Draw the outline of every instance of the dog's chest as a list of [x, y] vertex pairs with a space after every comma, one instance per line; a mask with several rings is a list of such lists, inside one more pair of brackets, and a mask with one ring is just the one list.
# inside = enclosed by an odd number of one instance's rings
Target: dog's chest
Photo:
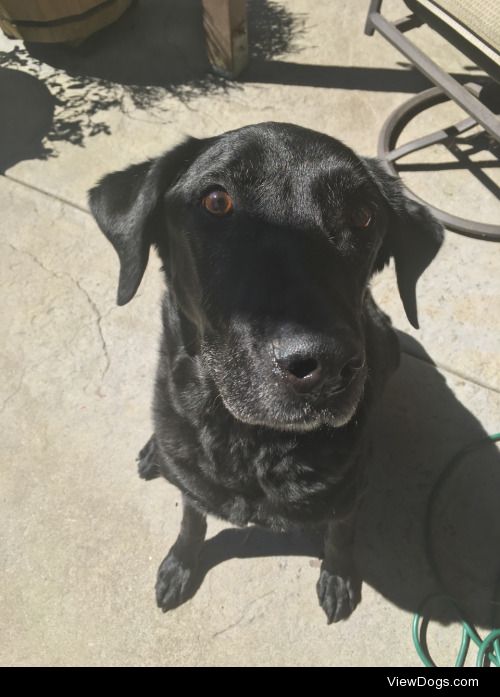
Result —
[[[343, 508], [353, 489], [354, 468], [350, 467], [356, 455], [351, 433], [335, 433], [327, 431], [299, 434], [275, 432], [236, 423], [221, 411], [214, 409], [204, 414], [194, 429], [172, 411], [164, 428], [157, 429], [165, 458], [166, 476], [206, 512], [222, 517], [237, 525], [254, 523], [281, 530], [294, 524], [306, 524], [331, 518], [338, 508]], [[179, 438], [183, 438], [184, 446], [180, 451], [178, 446]]]
[[272, 521], [283, 518], [293, 522], [307, 522], [331, 516], [334, 512], [336, 495], [346, 483], [346, 473], [352, 454], [335, 445], [326, 435], [316, 434], [312, 437], [281, 434], [257, 433], [252, 438], [236, 433], [229, 436], [219, 436], [217, 428], [212, 438], [205, 442], [207, 459], [204, 471], [215, 481], [235, 494], [232, 509], [238, 511], [241, 498], [245, 503], [245, 509], [251, 510], [252, 522], [275, 525]]

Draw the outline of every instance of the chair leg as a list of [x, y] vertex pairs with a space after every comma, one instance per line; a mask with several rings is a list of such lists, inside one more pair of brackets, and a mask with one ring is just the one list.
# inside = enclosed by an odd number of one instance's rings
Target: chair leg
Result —
[[366, 21], [365, 26], [364, 33], [368, 36], [372, 36], [375, 31], [375, 27], [371, 20], [371, 15], [374, 13], [379, 13], [382, 4], [382, 0], [371, 0]]

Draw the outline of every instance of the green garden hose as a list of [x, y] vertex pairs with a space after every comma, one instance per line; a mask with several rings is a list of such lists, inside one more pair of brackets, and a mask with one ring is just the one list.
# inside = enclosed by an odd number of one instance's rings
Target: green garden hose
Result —
[[[455, 667], [464, 667], [471, 641], [479, 648], [475, 666], [482, 667], [486, 665], [500, 667], [500, 629], [493, 629], [483, 640], [473, 625], [466, 620], [465, 616], [454, 599], [446, 594], [437, 563], [434, 556], [431, 534], [431, 522], [434, 505], [444, 483], [462, 459], [471, 452], [492, 442], [500, 442], [500, 432], [486, 438], [473, 442], [458, 452], [450, 461], [438, 478], [429, 498], [425, 520], [424, 540], [427, 559], [438, 583], [443, 588], [443, 592], [431, 595], [425, 599], [418, 611], [414, 616], [412, 626], [412, 637], [418, 655], [425, 666], [430, 667], [436, 667], [427, 648], [426, 637], [426, 630], [428, 623], [425, 613], [425, 609], [430, 602], [437, 599], [446, 603], [453, 609], [462, 626], [462, 639], [455, 663]], [[496, 591], [500, 591], [500, 579], [499, 577]]]

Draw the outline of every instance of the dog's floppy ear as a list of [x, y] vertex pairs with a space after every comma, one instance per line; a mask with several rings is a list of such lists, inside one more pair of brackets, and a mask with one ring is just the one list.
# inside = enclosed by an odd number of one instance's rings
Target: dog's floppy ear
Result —
[[89, 191], [89, 203], [91, 211], [102, 231], [112, 244], [118, 254], [120, 262], [120, 270], [117, 300], [118, 305], [124, 305], [132, 299], [138, 289], [148, 261], [150, 245], [155, 241], [155, 231], [161, 211], [161, 201], [165, 192], [192, 161], [201, 148], [202, 141], [190, 138], [159, 158], [134, 165], [124, 170], [107, 175], [93, 188]]
[[380, 271], [390, 260], [390, 256], [394, 258], [399, 293], [408, 319], [414, 327], [418, 328], [418, 321], [416, 295], [416, 287], [418, 279], [435, 257], [443, 241], [443, 228], [426, 207], [411, 199], [404, 192], [402, 183], [396, 178], [387, 173], [380, 161], [366, 157], [365, 162], [371, 175], [386, 201], [389, 209], [389, 220], [387, 233], [375, 262], [374, 271]]

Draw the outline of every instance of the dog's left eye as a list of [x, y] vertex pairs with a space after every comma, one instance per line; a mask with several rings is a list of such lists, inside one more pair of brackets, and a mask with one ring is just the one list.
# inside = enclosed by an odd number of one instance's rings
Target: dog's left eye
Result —
[[369, 227], [374, 217], [373, 212], [368, 206], [360, 206], [350, 212], [350, 221], [353, 226], [358, 229], [365, 229]]
[[232, 211], [233, 207], [233, 201], [227, 192], [221, 189], [222, 190], [214, 190], [204, 196], [202, 200], [202, 204], [209, 213], [218, 217], [223, 217]]

